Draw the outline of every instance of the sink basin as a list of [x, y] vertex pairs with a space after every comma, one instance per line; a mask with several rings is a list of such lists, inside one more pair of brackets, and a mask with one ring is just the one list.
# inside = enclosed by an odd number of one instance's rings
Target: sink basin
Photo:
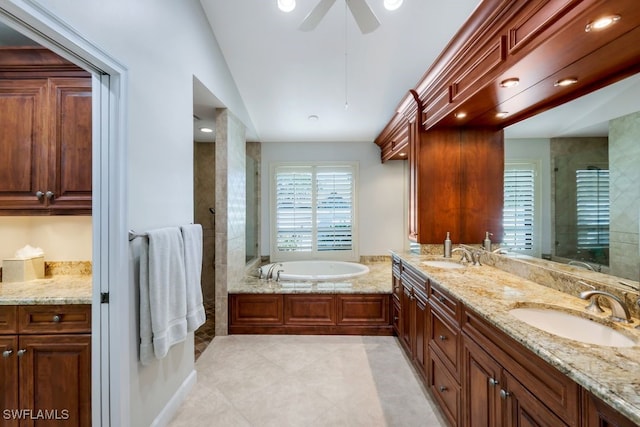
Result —
[[447, 269], [458, 269], [465, 268], [465, 266], [459, 263], [454, 261], [436, 260], [426, 260], [428, 261], [423, 261], [422, 264], [426, 266]]
[[558, 336], [584, 343], [602, 346], [617, 347], [632, 347], [637, 345], [636, 341], [608, 326], [578, 315], [552, 308], [534, 308], [526, 307], [509, 310], [509, 313], [516, 318], [532, 326]]

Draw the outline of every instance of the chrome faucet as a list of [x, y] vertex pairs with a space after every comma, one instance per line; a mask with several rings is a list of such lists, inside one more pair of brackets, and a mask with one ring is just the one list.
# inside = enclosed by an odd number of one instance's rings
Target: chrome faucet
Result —
[[[278, 266], [282, 267], [284, 266], [280, 263], [273, 263], [269, 268], [267, 274], [266, 273], [266, 278], [267, 280], [271, 280], [273, 279], [274, 269]], [[279, 278], [279, 273], [278, 275], [278, 280]]]
[[595, 271], [594, 267], [591, 265], [585, 262], [574, 260], [572, 260], [568, 262], [568, 265], [580, 266], [592, 271]]
[[[580, 298], [587, 300], [601, 296], [605, 297], [609, 303], [612, 313], [610, 317], [612, 321], [628, 323], [632, 323], [631, 315], [627, 306], [620, 298], [608, 292], [597, 290], [587, 290], [589, 291], [584, 291], [579, 294]], [[587, 308], [597, 305], [592, 303]]]
[[462, 252], [462, 256], [461, 261], [464, 262], [464, 261], [469, 262], [474, 265], [478, 265], [479, 266], [481, 265], [480, 260], [480, 251], [471, 251], [467, 249], [462, 247], [459, 247], [452, 250], [452, 253], [458, 252], [458, 251]]

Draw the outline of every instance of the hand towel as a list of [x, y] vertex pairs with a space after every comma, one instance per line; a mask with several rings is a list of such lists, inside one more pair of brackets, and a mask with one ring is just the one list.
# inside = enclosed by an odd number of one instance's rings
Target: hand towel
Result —
[[153, 230], [148, 232], [148, 296], [152, 330], [154, 355], [158, 359], [165, 357], [170, 347], [175, 344], [184, 341], [187, 336], [186, 305], [186, 282], [184, 256], [184, 244], [181, 231], [178, 227], [172, 227]]
[[184, 243], [184, 252], [186, 283], [186, 290], [187, 312], [186, 316], [188, 332], [194, 331], [205, 322], [206, 316], [203, 304], [201, 281], [203, 250], [203, 236], [202, 227], [200, 224], [182, 225], [181, 230]]

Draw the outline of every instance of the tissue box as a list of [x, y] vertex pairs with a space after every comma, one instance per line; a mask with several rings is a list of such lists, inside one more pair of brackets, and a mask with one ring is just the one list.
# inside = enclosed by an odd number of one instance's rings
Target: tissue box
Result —
[[20, 282], [44, 278], [44, 256], [23, 259], [14, 258], [4, 259], [2, 265], [2, 282]]

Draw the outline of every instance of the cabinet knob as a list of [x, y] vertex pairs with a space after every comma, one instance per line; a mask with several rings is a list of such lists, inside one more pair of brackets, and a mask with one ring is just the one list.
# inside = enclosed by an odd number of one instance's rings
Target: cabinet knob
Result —
[[494, 386], [499, 384], [499, 381], [493, 378], [489, 378], [489, 385]]
[[398, 316], [394, 316], [394, 321], [398, 321], [399, 319], [399, 317]]
[[45, 197], [50, 200], [54, 198], [55, 196], [53, 192], [52, 191], [48, 191], [45, 193]]
[[8, 358], [13, 352], [13, 350], [9, 350], [11, 349], [7, 350], [4, 350], [2, 354], [3, 358]]
[[61, 320], [61, 315], [56, 314], [56, 315], [53, 316], [52, 321], [55, 323], [59, 323]]
[[26, 349], [20, 349], [19, 351], [18, 349], [17, 355], [18, 357], [22, 357], [27, 351]]
[[35, 194], [35, 196], [36, 196], [38, 200], [42, 200], [42, 199], [44, 196], [46, 194], [41, 191], [37, 191]]
[[444, 392], [447, 391], [447, 387], [445, 386], [440, 386], [439, 389], [440, 392]]
[[440, 335], [439, 338], [441, 341], [444, 341], [448, 338], [444, 335]]
[[438, 296], [438, 298], [437, 298], [439, 302], [444, 303], [446, 301], [444, 297], [442, 296]]
[[500, 395], [501, 399], [506, 400], [511, 394], [511, 393], [503, 389], [500, 390]]

